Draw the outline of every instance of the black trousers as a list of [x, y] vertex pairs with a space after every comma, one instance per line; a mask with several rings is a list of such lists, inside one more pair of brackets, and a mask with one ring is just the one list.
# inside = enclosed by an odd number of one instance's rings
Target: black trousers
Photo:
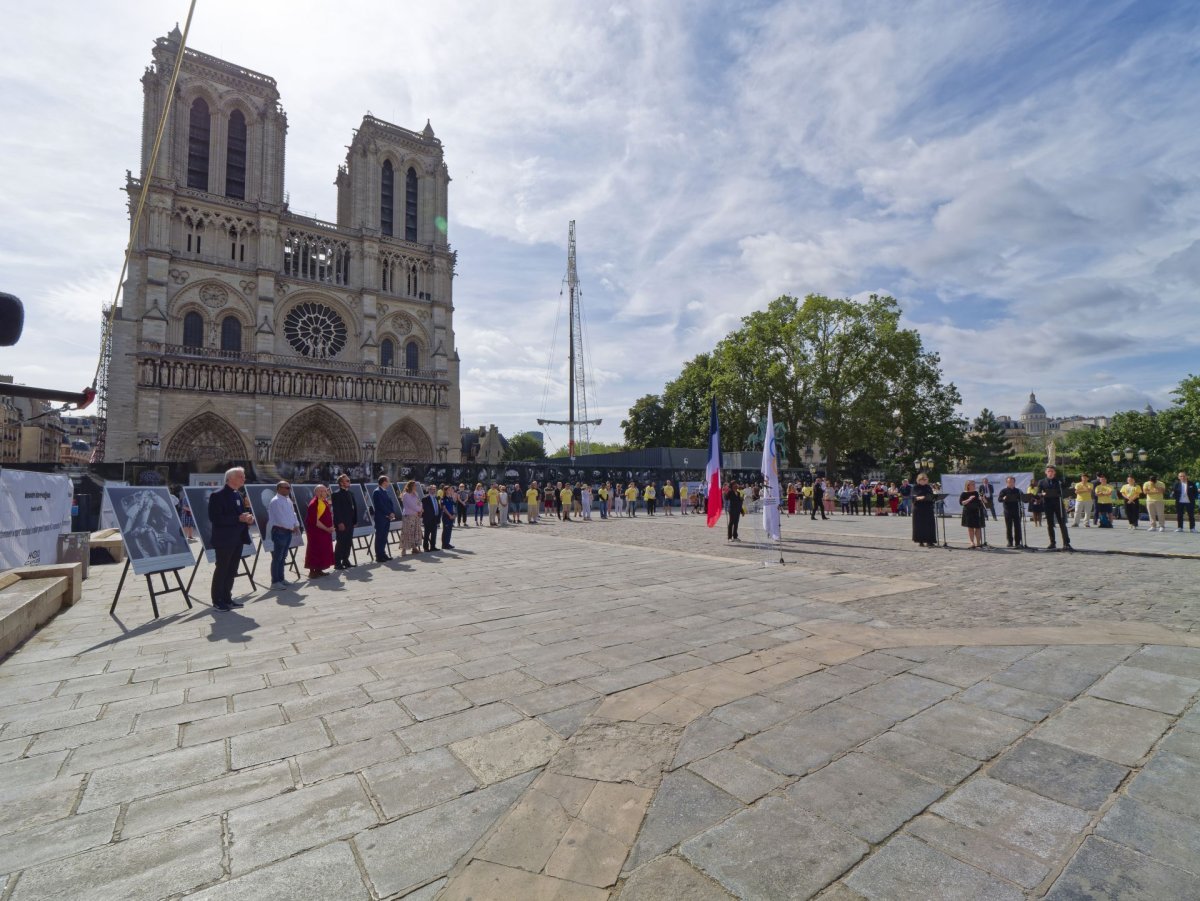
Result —
[[467, 509], [465, 503], [460, 503], [457, 508], [456, 514], [457, 516], [457, 523], [460, 525], [467, 526]]
[[335, 532], [335, 537], [334, 558], [335, 566], [349, 565], [352, 548], [353, 538], [353, 527], [349, 524], [345, 524], [344, 530]]
[[232, 590], [241, 558], [241, 546], [236, 546], [231, 548], [214, 548], [215, 560], [215, 567], [212, 579], [210, 599], [214, 605], [228, 605], [232, 599]]
[[1195, 502], [1180, 502], [1176, 501], [1177, 527], [1182, 529], [1185, 511], [1189, 522], [1189, 528], [1195, 529]]
[[823, 497], [819, 498], [814, 496], [813, 501], [813, 507], [810, 519], [815, 520], [819, 511], [822, 519], [827, 519], [826, 515], [824, 511]]
[[1006, 506], [1004, 510], [1004, 515], [1006, 538], [1007, 543], [1010, 547], [1015, 544], [1020, 545], [1022, 541], [1022, 533], [1021, 516], [1020, 511], [1015, 509], [1010, 511]]
[[1070, 543], [1063, 506], [1061, 500], [1056, 498], [1047, 498], [1045, 502], [1045, 520], [1049, 536], [1050, 547], [1054, 547], [1056, 543], [1056, 538], [1054, 530], [1054, 523], [1057, 518], [1064, 548], [1069, 547]]
[[727, 540], [738, 539], [738, 527], [740, 520], [740, 515], [736, 516], [729, 516], [727, 526]]
[[1140, 520], [1140, 502], [1136, 500], [1131, 502], [1127, 501], [1124, 505], [1125, 515], [1128, 523], [1136, 528]]
[[443, 517], [442, 527], [441, 544], [442, 548], [446, 548], [451, 546], [451, 538], [454, 525], [454, 520]]
[[438, 521], [436, 520], [423, 519], [423, 550], [428, 551], [432, 550], [436, 547]]

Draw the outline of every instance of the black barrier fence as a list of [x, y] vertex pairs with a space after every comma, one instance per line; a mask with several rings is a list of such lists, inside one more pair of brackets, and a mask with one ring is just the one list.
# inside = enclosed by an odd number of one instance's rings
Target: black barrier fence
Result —
[[[228, 468], [242, 465], [250, 483], [271, 483], [281, 478], [298, 483], [334, 483], [343, 472], [367, 488], [367, 496], [379, 476], [385, 474], [402, 488], [410, 478], [424, 484], [463, 484], [472, 490], [478, 482], [488, 487], [491, 483], [517, 484], [523, 492], [535, 480], [543, 489], [547, 483], [627, 484], [632, 481], [641, 487], [650, 482], [660, 488], [667, 479], [674, 484], [704, 482], [704, 467], [589, 465], [582, 461], [553, 460], [497, 464], [441, 463], [382, 464], [344, 463], [276, 463], [268, 469], [246, 461], [227, 461], [219, 467], [204, 469], [204, 474], [219, 476]], [[104, 484], [119, 480], [131, 485], [160, 486], [188, 486], [192, 475], [202, 472], [190, 462], [139, 462], [91, 464], [73, 472], [58, 464], [21, 464], [10, 468], [74, 475], [77, 508], [71, 528], [77, 531], [95, 531], [98, 527]], [[758, 469], [723, 469], [722, 484], [732, 481], [753, 485], [764, 481]], [[807, 471], [785, 469], [780, 472], [781, 484], [811, 481]]]

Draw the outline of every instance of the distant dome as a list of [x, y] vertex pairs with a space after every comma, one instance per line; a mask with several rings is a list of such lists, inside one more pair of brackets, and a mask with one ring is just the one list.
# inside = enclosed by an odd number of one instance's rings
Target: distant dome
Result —
[[1024, 418], [1037, 416], [1046, 417], [1046, 411], [1044, 407], [1036, 401], [1035, 393], [1031, 392], [1029, 396], [1029, 402], [1022, 408], [1020, 416]]

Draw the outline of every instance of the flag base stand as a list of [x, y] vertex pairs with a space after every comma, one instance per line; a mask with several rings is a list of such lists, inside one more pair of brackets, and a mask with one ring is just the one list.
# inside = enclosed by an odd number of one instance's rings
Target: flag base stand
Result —
[[[764, 521], [766, 514], [766, 508], [773, 507], [778, 512], [778, 500], [768, 494], [761, 499], [761, 512], [755, 519], [756, 524], [755, 529], [756, 533], [755, 544], [763, 556], [761, 566], [766, 567], [777, 565], [786, 566], [783, 553], [782, 536], [778, 538], [772, 537], [767, 531]], [[778, 553], [778, 560], [774, 558]], [[778, 517], [776, 513], [776, 522]]]

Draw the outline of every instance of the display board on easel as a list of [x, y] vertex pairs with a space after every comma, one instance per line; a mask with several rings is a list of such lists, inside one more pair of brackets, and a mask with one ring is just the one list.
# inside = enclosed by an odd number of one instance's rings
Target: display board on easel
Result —
[[[182, 489], [192, 513], [196, 530], [200, 538], [205, 558], [210, 564], [215, 563], [215, 551], [212, 546], [212, 526], [208, 516], [209, 497], [221, 487], [199, 486], [187, 486]], [[241, 549], [238, 577], [243, 576], [249, 579], [253, 589], [257, 589], [250, 566], [246, 562], [247, 558], [255, 556], [256, 550], [253, 534], [257, 528], [257, 521], [247, 529], [247, 538]], [[193, 583], [199, 566], [198, 558], [186, 585], [189, 592]], [[243, 502], [248, 512], [252, 509], [249, 504], [247, 494], [242, 494]]]
[[[126, 553], [126, 562], [109, 612], [114, 612], [126, 577], [131, 567], [135, 575], [145, 576], [155, 618], [159, 616], [157, 597], [178, 591], [183, 594], [188, 607], [193, 605], [179, 575], [179, 570], [196, 562], [186, 540], [174, 501], [166, 486], [109, 486], [105, 486], [105, 499], [112, 509]], [[167, 574], [174, 574], [177, 588], [169, 588], [166, 578]], [[162, 587], [156, 590], [151, 575], [159, 575]]]
[[364, 485], [351, 483], [350, 490], [358, 492], [357, 500], [358, 518], [352, 533], [355, 538], [374, 535], [374, 523], [371, 504]]

